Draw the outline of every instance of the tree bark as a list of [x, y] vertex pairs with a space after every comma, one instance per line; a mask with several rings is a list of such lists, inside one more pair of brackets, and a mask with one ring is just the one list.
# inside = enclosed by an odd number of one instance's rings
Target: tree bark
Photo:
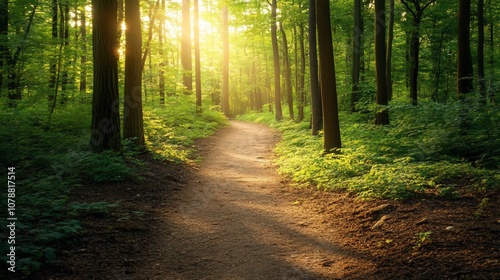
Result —
[[223, 69], [222, 86], [222, 110], [225, 116], [228, 117], [230, 116], [229, 97], [229, 58], [230, 60], [229, 51], [229, 47], [228, 12], [228, 7], [224, 6], [222, 10], [222, 33], [223, 55], [223, 64], [222, 71]]
[[282, 23], [280, 21], [280, 30], [282, 35], [283, 45], [283, 56], [285, 72], [285, 86], [287, 98], [287, 102], [289, 110], [289, 115], [291, 120], [294, 120], [293, 96], [293, 94], [291, 76], [292, 74], [291, 67], [288, 50], [288, 43], [286, 34], [283, 27]]
[[299, 75], [298, 79], [299, 79], [297, 92], [299, 96], [298, 107], [298, 121], [302, 121], [304, 118], [304, 107], [306, 102], [305, 95], [305, 83], [306, 63], [306, 59], [304, 39], [304, 24], [301, 23], [300, 26], [299, 43], [300, 47], [300, 68]]
[[89, 147], [92, 152], [101, 152], [107, 150], [121, 151], [119, 108], [118, 82], [117, 47], [117, 0], [92, 0], [93, 25], [93, 61], [94, 67], [92, 115], [90, 143]]
[[375, 0], [375, 51], [376, 73], [376, 102], [377, 106], [376, 117], [376, 124], [381, 125], [385, 125], [389, 124], [389, 114], [387, 108], [384, 107], [388, 105], [387, 85], [386, 70], [386, 59], [385, 32], [386, 28], [385, 17], [385, 0]]
[[386, 69], [387, 89], [388, 101], [391, 101], [393, 96], [392, 77], [392, 48], [394, 33], [394, 0], [389, 0], [390, 9], [389, 16], [388, 32], [386, 58]]
[[160, 21], [158, 33], [159, 43], [159, 54], [161, 62], [160, 61], [159, 78], [159, 101], [160, 105], [165, 105], [165, 69], [164, 69], [167, 64], [164, 55], [164, 36], [165, 22], [165, 18], [164, 14], [166, 13], [165, 8], [165, 0], [161, 0]]
[[330, 16], [329, 0], [316, 0], [316, 20], [318, 31], [318, 40], [320, 60], [322, 108], [323, 110], [324, 137], [323, 148], [326, 153], [336, 153], [340, 152], [341, 146], [340, 127], [339, 123], [337, 94], [332, 35]]
[[481, 97], [481, 103], [486, 105], [487, 101], [486, 84], [484, 69], [484, 10], [484, 0], [478, 0], [477, 14], [478, 26], [478, 35], [477, 56], [478, 78], [479, 93]]
[[316, 0], [309, 0], [309, 11], [308, 15], [309, 33], [309, 53], [310, 79], [311, 101], [311, 131], [312, 135], [317, 135], [323, 126], [322, 115], [322, 106], [321, 95], [319, 85], [318, 68], [318, 64], [316, 28]]
[[352, 77], [352, 86], [350, 110], [352, 113], [357, 111], [356, 105], [360, 98], [360, 92], [359, 85], [360, 81], [361, 59], [361, 55], [362, 43], [361, 43], [363, 31], [362, 13], [361, 12], [362, 0], [354, 0], [354, 24], [353, 47], [353, 60], [352, 64], [353, 68]]
[[470, 26], [471, 4], [471, 0], [459, 0], [458, 23], [458, 43], [457, 66], [457, 91], [459, 100], [463, 100], [467, 94], [473, 91], [473, 71], [470, 41]]
[[190, 5], [190, 0], [182, 0], [182, 31], [181, 54], [181, 61], [183, 68], [183, 76], [184, 94], [192, 94], [192, 66], [191, 43], [191, 36]]
[[143, 146], [145, 142], [144, 135], [143, 121], [142, 98], [142, 37], [140, 11], [140, 7], [139, 0], [125, 0], [125, 20], [127, 28], [125, 32], [126, 40], [125, 65], [124, 109], [123, 119], [123, 134], [125, 139], [133, 139], [136, 146]]
[[202, 110], [202, 100], [201, 77], [201, 65], [200, 56], [199, 21], [199, 0], [194, 0], [194, 41], [195, 63], [195, 80], [196, 102], [196, 112], [201, 114]]
[[83, 7], [81, 11], [80, 20], [80, 28], [81, 38], [82, 52], [80, 60], [81, 67], [80, 74], [80, 84], [79, 89], [80, 93], [85, 93], [87, 89], [87, 65], [86, 67], [87, 61], [87, 35], [86, 20], [86, 16], [85, 7]]
[[280, 71], [279, 52], [277, 34], [277, 0], [272, 0], [271, 7], [271, 35], [273, 51], [274, 72], [275, 92], [274, 97], [274, 101], [276, 109], [275, 116], [276, 120], [282, 120], [283, 116], [282, 117], [281, 99], [280, 76]]

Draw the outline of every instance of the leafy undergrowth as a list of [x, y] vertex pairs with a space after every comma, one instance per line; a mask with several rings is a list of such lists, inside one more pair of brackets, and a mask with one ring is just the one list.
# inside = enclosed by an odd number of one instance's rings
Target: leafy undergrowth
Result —
[[[141, 180], [137, 174], [142, 165], [138, 157], [141, 151], [134, 148], [129, 141], [123, 141], [124, 147], [122, 156], [111, 151], [98, 154], [88, 152], [89, 131], [91, 116], [91, 106], [87, 104], [69, 104], [55, 110], [50, 123], [48, 121], [46, 104], [37, 105], [24, 101], [15, 108], [1, 108], [0, 113], [0, 161], [7, 177], [7, 167], [15, 167], [15, 207], [16, 227], [15, 244], [10, 244], [6, 241], [10, 233], [5, 230], [0, 231], [0, 258], [2, 270], [7, 270], [10, 246], [16, 246], [16, 259], [15, 268], [17, 272], [27, 275], [39, 269], [44, 264], [56, 260], [59, 248], [71, 245], [72, 237], [82, 229], [79, 220], [80, 215], [92, 213], [107, 213], [110, 209], [119, 205], [105, 202], [81, 203], [69, 202], [68, 197], [73, 187], [81, 185], [120, 182], [127, 180]], [[145, 130], [148, 152], [152, 153], [156, 158], [169, 161], [184, 162], [190, 159], [193, 140], [210, 134], [220, 125], [227, 121], [219, 112], [208, 110], [198, 115], [194, 112], [194, 105], [190, 97], [172, 97], [162, 106], [145, 105]], [[0, 206], [5, 217], [8, 207], [7, 192], [2, 191]]]
[[498, 125], [500, 118], [498, 107], [493, 106], [471, 108], [457, 103], [447, 105], [423, 102], [417, 106], [396, 103], [390, 107], [392, 124], [385, 126], [376, 126], [371, 123], [371, 115], [359, 113], [354, 114], [340, 113], [341, 131], [343, 149], [341, 154], [323, 154], [321, 137], [311, 135], [308, 122], [297, 123], [292, 121], [275, 122], [273, 114], [267, 113], [241, 115], [239, 119], [266, 123], [282, 131], [282, 139], [275, 149], [280, 172], [290, 177], [299, 184], [313, 184], [326, 189], [341, 189], [355, 193], [361, 198], [379, 198], [406, 199], [417, 193], [435, 196], [450, 197], [458, 197], [470, 192], [482, 192], [500, 188], [500, 129]]

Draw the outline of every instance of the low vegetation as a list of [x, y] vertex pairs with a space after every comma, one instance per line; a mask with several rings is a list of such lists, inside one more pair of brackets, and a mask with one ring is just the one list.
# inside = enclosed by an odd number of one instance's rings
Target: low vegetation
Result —
[[275, 150], [278, 156], [276, 160], [280, 172], [292, 178], [298, 185], [313, 184], [324, 189], [345, 190], [356, 194], [361, 198], [379, 198], [406, 199], [418, 194], [436, 196], [457, 197], [469, 192], [482, 192], [498, 188], [500, 181], [500, 129], [497, 124], [500, 120], [500, 114], [496, 106], [464, 105], [458, 103], [440, 104], [433, 102], [422, 102], [417, 106], [395, 102], [390, 107], [392, 123], [387, 126], [377, 126], [373, 124], [371, 113], [340, 114], [343, 148], [341, 154], [323, 154], [321, 137], [310, 135], [309, 122], [276, 121], [271, 113], [256, 113], [239, 116], [240, 119], [266, 123], [282, 131], [282, 139]]
[[[176, 162], [185, 162], [194, 159], [192, 146], [193, 140], [211, 134], [219, 126], [227, 122], [219, 112], [207, 109], [199, 115], [194, 113], [194, 103], [191, 96], [171, 97], [163, 107], [145, 105], [145, 126], [148, 151], [138, 150], [130, 143], [125, 142], [123, 153], [106, 152], [99, 154], [89, 153], [88, 148], [91, 109], [89, 104], [69, 104], [55, 111], [49, 124], [47, 115], [47, 107], [42, 105], [20, 103], [17, 108], [1, 108], [0, 113], [0, 161], [15, 169], [16, 198], [16, 270], [28, 274], [39, 269], [43, 263], [54, 261], [58, 255], [58, 249], [73, 241], [72, 237], [82, 229], [79, 220], [80, 213], [103, 213], [118, 205], [105, 202], [85, 203], [69, 202], [68, 197], [73, 187], [84, 184], [98, 184], [131, 180], [140, 180], [141, 162], [138, 155], [142, 153], [150, 153], [159, 160], [166, 160]], [[0, 244], [0, 258], [3, 267], [6, 263], [9, 245], [6, 241]], [[5, 191], [0, 202], [0, 209], [7, 209], [7, 199]], [[1, 230], [0, 240], [7, 240], [7, 231]]]

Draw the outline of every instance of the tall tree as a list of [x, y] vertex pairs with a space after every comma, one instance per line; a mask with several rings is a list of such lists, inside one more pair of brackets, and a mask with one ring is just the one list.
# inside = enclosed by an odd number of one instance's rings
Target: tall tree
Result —
[[85, 7], [83, 7], [80, 12], [80, 27], [81, 45], [82, 47], [81, 52], [80, 65], [81, 63], [80, 78], [80, 83], [79, 90], [81, 93], [85, 93], [87, 89], [87, 65], [86, 67], [87, 61], [87, 31], [86, 14]]
[[332, 33], [330, 15], [329, 0], [316, 0], [316, 22], [318, 30], [318, 41], [320, 61], [320, 68], [322, 101], [324, 132], [324, 141], [323, 148], [326, 153], [335, 152], [339, 152], [341, 145], [340, 129], [338, 113], [338, 107], [336, 82]]
[[385, 12], [385, 0], [375, 0], [375, 53], [376, 75], [376, 102], [377, 106], [376, 117], [376, 124], [383, 125], [389, 124], [389, 114], [385, 106], [389, 105], [388, 104], [386, 69], [386, 56], [385, 35], [386, 31]]
[[22, 99], [22, 87], [19, 86], [20, 80], [20, 70], [23, 65], [19, 66], [18, 63], [22, 53], [28, 45], [27, 40], [31, 30], [39, 3], [37, 1], [32, 5], [28, 5], [31, 10], [30, 12], [26, 11], [23, 13], [28, 13], [28, 17], [26, 25], [24, 28], [16, 27], [19, 37], [16, 41], [15, 47], [10, 50], [9, 42], [10, 42], [8, 34], [9, 34], [9, 1], [5, 0], [0, 0], [0, 11], [2, 14], [0, 17], [0, 36], [2, 36], [0, 44], [2, 62], [0, 72], [2, 71], [8, 75], [6, 75], [9, 104], [11, 106], [16, 106], [17, 102], [15, 101]]
[[394, 0], [389, 0], [389, 5], [390, 7], [389, 12], [388, 35], [387, 41], [386, 62], [386, 73], [387, 85], [387, 89], [388, 101], [392, 100], [393, 93], [392, 80], [392, 53], [394, 33]]
[[457, 88], [458, 98], [462, 100], [464, 99], [466, 94], [472, 92], [473, 88], [473, 71], [471, 50], [470, 43], [470, 28], [471, 6], [471, 0], [459, 0], [458, 21], [458, 42], [457, 65]]
[[321, 95], [319, 85], [317, 51], [316, 24], [316, 0], [309, 0], [309, 6], [308, 21], [309, 29], [308, 27], [309, 35], [309, 55], [310, 79], [311, 101], [311, 129], [312, 135], [317, 135], [322, 128], [323, 124], [322, 119], [322, 110]]
[[305, 89], [305, 83], [306, 63], [306, 59], [304, 39], [305, 31], [304, 24], [300, 22], [299, 30], [299, 34], [300, 64], [300, 68], [298, 78], [298, 85], [297, 89], [298, 97], [298, 121], [302, 121], [304, 118], [304, 108], [306, 104]]
[[288, 50], [288, 43], [286, 33], [283, 27], [283, 25], [281, 21], [280, 24], [280, 30], [282, 35], [283, 45], [283, 61], [285, 72], [284, 70], [285, 82], [285, 86], [287, 101], [288, 106], [289, 110], [290, 119], [293, 121], [294, 117], [293, 98], [292, 79], [291, 63], [290, 62]]
[[121, 151], [121, 149], [118, 84], [117, 43], [117, 0], [92, 0], [93, 58], [94, 69], [92, 111], [91, 134], [89, 147], [91, 151], [98, 152], [108, 150]]
[[225, 116], [228, 117], [230, 116], [229, 97], [229, 42], [228, 11], [228, 7], [224, 6], [222, 9], [222, 33], [223, 55], [223, 64], [222, 71], [223, 69], [222, 78], [222, 110]]
[[477, 12], [478, 28], [478, 37], [477, 52], [477, 56], [478, 78], [479, 92], [481, 96], [481, 102], [485, 105], [487, 101], [486, 90], [486, 83], [484, 69], [484, 24], [484, 0], [478, 0]]
[[194, 0], [194, 41], [195, 63], [195, 80], [196, 102], [196, 110], [199, 114], [202, 110], [202, 100], [201, 77], [201, 70], [200, 51], [199, 16], [199, 0]]
[[145, 141], [143, 123], [142, 96], [142, 35], [141, 26], [140, 7], [139, 0], [125, 0], [125, 22], [127, 27], [125, 31], [126, 41], [125, 64], [124, 110], [123, 118], [123, 134], [125, 139], [134, 139], [134, 143], [139, 146], [143, 146]]
[[184, 91], [187, 95], [192, 93], [192, 65], [191, 42], [191, 31], [190, 8], [190, 0], [182, 0], [182, 31], [181, 54], [181, 61], [183, 68], [183, 79]]
[[165, 9], [165, 0], [161, 0], [160, 21], [158, 31], [159, 48], [158, 51], [161, 60], [159, 69], [159, 91], [160, 105], [166, 104], [165, 103], [165, 66], [167, 65], [166, 60], [164, 52], [164, 40], [165, 22], [166, 18], [165, 17], [166, 10]]
[[9, 19], [8, 4], [9, 0], [0, 0], [0, 96], [3, 89], [3, 84], [5, 68], [7, 66], [8, 50], [9, 47], [7, 43], [8, 41], [8, 25]]
[[401, 0], [409, 14], [412, 18], [412, 25], [409, 34], [410, 54], [409, 52], [410, 71], [409, 75], [410, 81], [410, 98], [413, 105], [418, 105], [418, 82], [419, 64], [420, 42], [420, 31], [423, 14], [426, 8], [437, 0], [428, 0], [424, 5], [422, 0]]
[[283, 116], [282, 117], [281, 99], [280, 76], [280, 72], [279, 51], [277, 33], [277, 0], [272, 0], [271, 7], [271, 36], [273, 51], [274, 73], [275, 88], [274, 101], [276, 109], [275, 116], [276, 120], [282, 120]]
[[[49, 88], [48, 95], [49, 107], [52, 103], [55, 98], [56, 76], [57, 66], [57, 61], [56, 57], [52, 57], [50, 65], [50, 73]], [[51, 25], [51, 35], [53, 43], [56, 44], [59, 36], [58, 25], [58, 0], [51, 0], [51, 12], [52, 16]]]
[[360, 98], [359, 94], [360, 90], [359, 88], [361, 67], [361, 53], [362, 45], [361, 41], [364, 27], [363, 26], [361, 5], [362, 7], [362, 0], [354, 0], [354, 23], [353, 46], [353, 50], [352, 67], [353, 67], [352, 74], [352, 82], [351, 105], [351, 112], [356, 112], [356, 105]]

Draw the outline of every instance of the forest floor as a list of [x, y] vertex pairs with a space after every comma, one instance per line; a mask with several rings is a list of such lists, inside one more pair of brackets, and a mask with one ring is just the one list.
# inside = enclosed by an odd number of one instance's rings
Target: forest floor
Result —
[[213, 136], [196, 142], [197, 151], [202, 158], [201, 162], [188, 166], [159, 162], [146, 156], [142, 181], [111, 184], [91, 184], [77, 188], [70, 199], [83, 202], [106, 201], [121, 205], [106, 214], [89, 214], [82, 220], [83, 232], [76, 237], [73, 246], [60, 254], [60, 259], [30, 279], [491, 279], [500, 279], [500, 196], [497, 192], [452, 199], [420, 196], [407, 201], [379, 200], [362, 201], [347, 193], [318, 191], [314, 187], [298, 189], [277, 174], [273, 161], [272, 149], [279, 138], [278, 133], [262, 125], [235, 121], [229, 126], [221, 129]]

